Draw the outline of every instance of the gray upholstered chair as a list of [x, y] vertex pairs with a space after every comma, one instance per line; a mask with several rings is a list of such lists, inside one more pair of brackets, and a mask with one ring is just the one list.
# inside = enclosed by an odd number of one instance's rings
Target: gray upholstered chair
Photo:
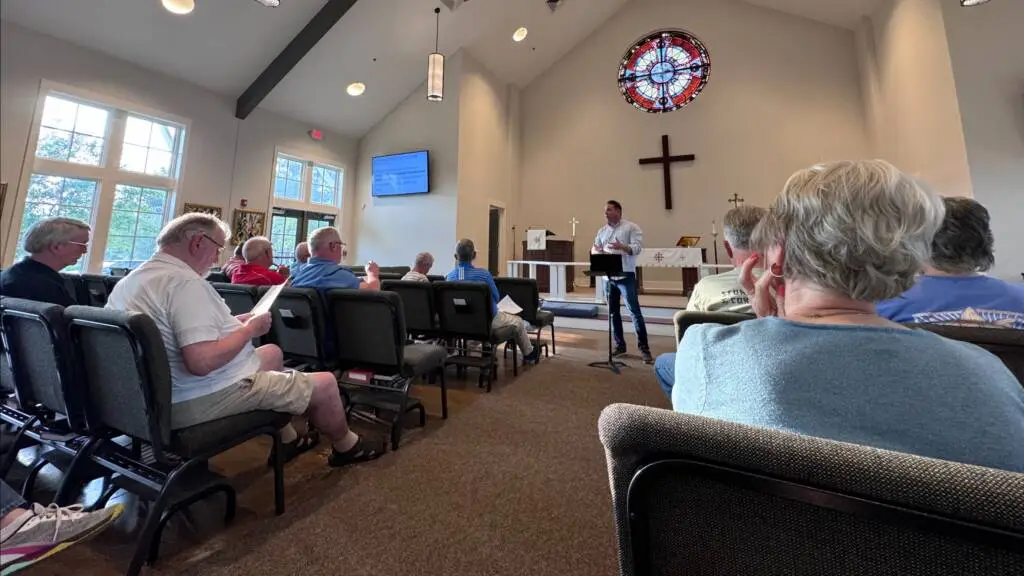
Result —
[[1024, 474], [949, 462], [646, 407], [618, 404], [607, 407], [600, 416], [599, 433], [607, 455], [622, 575], [627, 576], [682, 574], [714, 575], [765, 574], [899, 575], [903, 576], [1024, 574]]
[[946, 325], [936, 324], [908, 324], [909, 327], [927, 330], [949, 338], [968, 342], [984, 348], [1000, 358], [1021, 383], [1024, 387], [1024, 330], [1020, 330], [975, 326]]
[[397, 294], [402, 300], [405, 317], [405, 327], [410, 338], [434, 339], [438, 337], [437, 315], [434, 309], [434, 297], [431, 283], [427, 282], [392, 280], [384, 280], [381, 289]]
[[[325, 312], [322, 296], [313, 288], [286, 288], [279, 294], [271, 310], [273, 321], [269, 339], [281, 348], [285, 361], [285, 366], [302, 372], [331, 371], [334, 365], [331, 351], [325, 350]], [[258, 298], [262, 298], [271, 287], [262, 285], [257, 291]]]
[[81, 274], [80, 277], [84, 287], [88, 299], [87, 303], [79, 301], [80, 304], [85, 304], [97, 307], [102, 307], [106, 304], [109, 293], [106, 277], [102, 275], [90, 274]]
[[224, 299], [233, 315], [238, 315], [251, 312], [253, 308], [258, 300], [256, 286], [238, 284], [213, 282], [212, 285], [220, 296]]
[[539, 287], [536, 279], [499, 277], [494, 280], [501, 298], [508, 296], [523, 310], [520, 317], [537, 329], [534, 337], [535, 345], [540, 346], [544, 344], [540, 341], [544, 327], [549, 327], [551, 332], [551, 354], [556, 353], [555, 342], [554, 313], [540, 309]]
[[[493, 314], [490, 289], [483, 283], [460, 281], [451, 282], [445, 281], [432, 283], [442, 338], [453, 345], [447, 363], [456, 366], [460, 373], [467, 368], [480, 369], [479, 383], [482, 387], [486, 377], [486, 389], [490, 393], [497, 371], [496, 347], [516, 339], [516, 327], [508, 326], [492, 331]], [[518, 349], [513, 347], [513, 375], [518, 373]], [[478, 342], [482, 344], [478, 354], [467, 346], [466, 342]]]
[[[157, 557], [162, 529], [174, 513], [214, 493], [224, 493], [227, 500], [225, 518], [227, 522], [234, 517], [235, 492], [225, 479], [206, 470], [206, 462], [212, 457], [260, 435], [271, 436], [276, 457], [274, 464], [275, 504], [277, 514], [284, 513], [284, 486], [280, 428], [290, 421], [290, 415], [264, 411], [248, 412], [176, 430], [171, 430], [171, 373], [162, 337], [153, 320], [143, 314], [73, 305], [64, 312], [73, 345], [78, 352], [83, 389], [89, 398], [89, 424], [94, 434], [103, 439], [89, 453], [91, 463], [115, 472], [111, 487], [100, 498], [96, 506], [104, 506], [118, 487], [152, 501], [127, 574], [137, 575], [144, 562], [153, 563]], [[135, 445], [149, 444], [153, 461], [143, 461], [140, 452], [107, 439], [121, 435], [130, 437]]]
[[377, 381], [349, 387], [352, 407], [364, 406], [383, 409], [395, 414], [395, 419], [390, 422], [392, 449], [399, 448], [404, 415], [410, 411], [419, 410], [421, 425], [425, 425], [425, 410], [419, 400], [409, 396], [409, 387], [415, 378], [435, 376], [440, 378], [442, 409], [442, 416], [447, 419], [447, 390], [444, 374], [446, 351], [442, 346], [423, 343], [407, 344], [402, 298], [393, 292], [333, 289], [327, 292], [327, 305], [332, 324], [335, 347], [334, 354], [339, 370], [359, 369], [372, 371], [375, 376], [390, 377], [387, 381]]
[[730, 312], [714, 312], [686, 311], [685, 310], [676, 312], [673, 319], [675, 328], [676, 343], [680, 342], [687, 328], [696, 324], [713, 323], [729, 325], [756, 318], [755, 315]]

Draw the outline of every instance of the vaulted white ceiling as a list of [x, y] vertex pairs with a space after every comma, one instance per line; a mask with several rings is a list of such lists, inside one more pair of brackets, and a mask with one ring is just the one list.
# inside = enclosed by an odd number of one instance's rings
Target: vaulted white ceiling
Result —
[[[448, 55], [465, 48], [504, 81], [525, 86], [593, 31], [629, 0], [565, 0], [553, 14], [542, 0], [471, 0], [452, 12], [437, 0], [360, 0], [261, 103], [263, 108], [356, 138], [366, 133], [426, 79], [426, 56], [434, 47], [434, 7], [441, 7], [440, 51]], [[196, 11], [184, 17], [167, 13], [157, 0], [0, 0], [0, 17], [39, 31], [187, 81], [236, 99], [315, 14], [327, 0], [282, 0], [278, 8], [266, 8], [251, 0], [196, 0]], [[850, 28], [880, 0], [746, 0], [756, 4]], [[366, 94], [358, 98], [346, 96], [345, 87], [356, 80], [367, 84]], [[521, 25], [529, 28], [528, 38], [515, 44], [510, 35]]]

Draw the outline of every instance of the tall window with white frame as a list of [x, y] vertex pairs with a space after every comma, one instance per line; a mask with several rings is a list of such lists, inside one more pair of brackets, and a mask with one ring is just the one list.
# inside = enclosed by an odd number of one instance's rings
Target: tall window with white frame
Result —
[[273, 213], [271, 219], [270, 238], [273, 245], [275, 262], [280, 265], [291, 265], [294, 261], [294, 251], [296, 244], [308, 238], [309, 233], [321, 227], [333, 225], [341, 210], [344, 173], [343, 168], [302, 158], [296, 155], [279, 152], [276, 157], [273, 185]]
[[146, 114], [52, 90], [44, 95], [35, 150], [30, 154], [31, 172], [27, 181], [15, 255], [16, 259], [24, 257], [23, 240], [30, 226], [42, 218], [62, 216], [83, 220], [94, 227], [89, 254], [70, 271], [82, 272], [89, 269], [107, 271], [113, 267], [132, 268], [149, 258], [155, 250], [156, 236], [173, 211], [174, 195], [177, 188], [185, 142], [185, 126], [179, 122], [156, 118]]

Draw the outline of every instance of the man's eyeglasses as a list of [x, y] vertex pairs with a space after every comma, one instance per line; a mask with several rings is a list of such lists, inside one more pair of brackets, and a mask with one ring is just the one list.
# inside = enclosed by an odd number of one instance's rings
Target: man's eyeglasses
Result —
[[202, 237], [208, 240], [214, 244], [218, 247], [218, 253], [224, 249], [224, 244], [218, 242], [212, 237], [205, 233], [200, 233]]
[[66, 243], [75, 245], [80, 246], [86, 248], [90, 245], [86, 242], [68, 241]]

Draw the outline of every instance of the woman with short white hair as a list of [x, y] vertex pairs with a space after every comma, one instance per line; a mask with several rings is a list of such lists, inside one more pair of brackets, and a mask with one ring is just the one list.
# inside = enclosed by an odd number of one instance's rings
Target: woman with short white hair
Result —
[[[874, 303], [903, 293], [928, 261], [931, 242], [943, 219], [943, 202], [913, 179], [884, 161], [845, 161], [816, 166], [793, 174], [757, 229], [751, 244], [758, 253], [743, 263], [741, 279], [758, 319], [731, 326], [709, 324], [690, 327], [681, 341], [676, 361], [673, 406], [679, 411], [748, 424], [943, 459], [1024, 472], [1024, 388], [994, 355], [973, 345], [898, 325], [877, 315]], [[766, 270], [757, 280], [753, 272], [755, 266]]]

